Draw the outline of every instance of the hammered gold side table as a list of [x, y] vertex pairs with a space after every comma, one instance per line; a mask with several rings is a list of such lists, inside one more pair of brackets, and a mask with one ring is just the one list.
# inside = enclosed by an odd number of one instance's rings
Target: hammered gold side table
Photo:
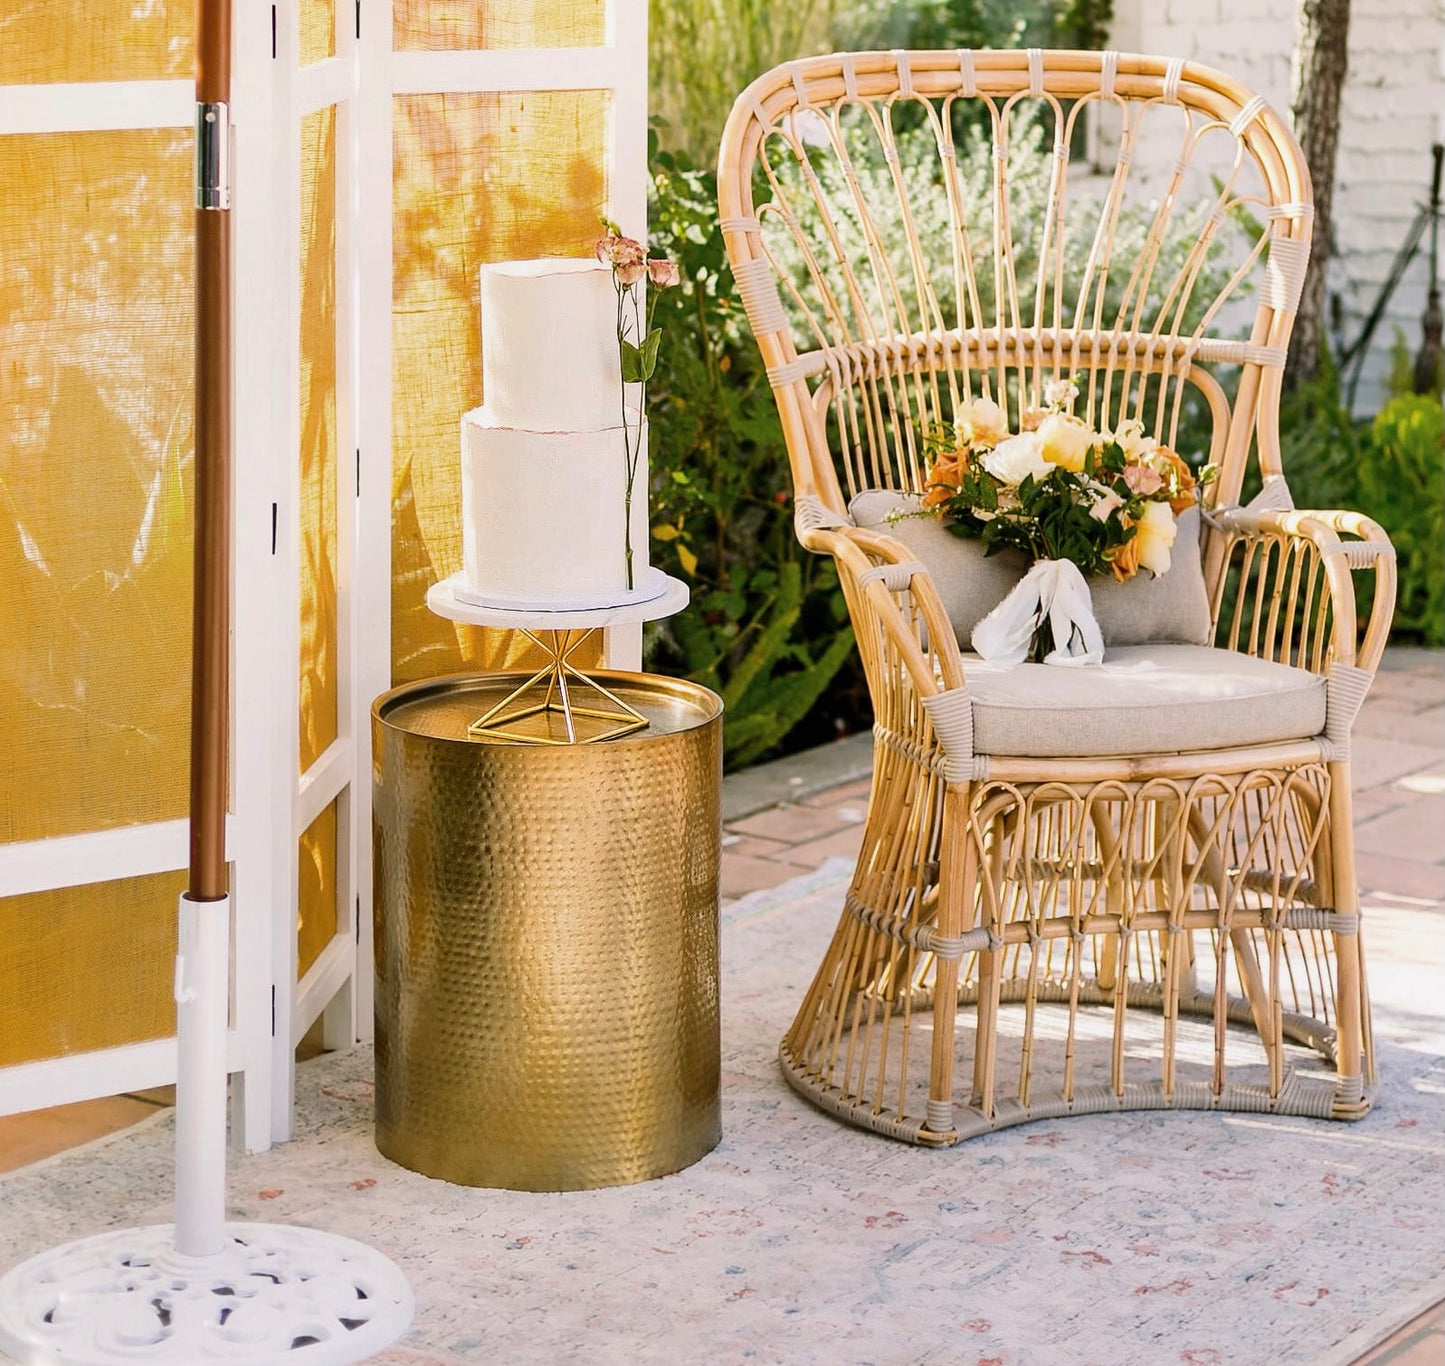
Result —
[[596, 676], [648, 721], [647, 729], [600, 743], [551, 747], [468, 737], [468, 726], [516, 686], [515, 674], [458, 675], [405, 686], [379, 697], [373, 708], [376, 1007], [376, 1143], [383, 1155], [422, 1174], [468, 1185], [557, 1192], [641, 1181], [683, 1169], [720, 1140], [718, 942], [722, 703], [712, 692], [688, 682], [613, 671]]

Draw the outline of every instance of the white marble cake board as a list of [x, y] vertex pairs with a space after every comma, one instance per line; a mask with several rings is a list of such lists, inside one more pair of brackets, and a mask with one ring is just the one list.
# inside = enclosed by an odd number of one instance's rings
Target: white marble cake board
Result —
[[660, 594], [625, 604], [600, 608], [556, 610], [502, 608], [476, 605], [458, 598], [456, 590], [462, 582], [462, 574], [458, 573], [432, 587], [427, 594], [427, 607], [439, 616], [470, 625], [520, 630], [550, 630], [602, 629], [636, 624], [668, 617], [682, 611], [690, 601], [690, 589], [682, 581], [664, 575], [666, 588]]
[[454, 579], [453, 596], [462, 603], [487, 608], [525, 612], [536, 611], [553, 612], [594, 610], [619, 606], [630, 606], [664, 596], [670, 580], [661, 569], [650, 566], [644, 569], [634, 589], [621, 589], [562, 597], [543, 594], [539, 596], [511, 598], [477, 590], [466, 583], [464, 574]]

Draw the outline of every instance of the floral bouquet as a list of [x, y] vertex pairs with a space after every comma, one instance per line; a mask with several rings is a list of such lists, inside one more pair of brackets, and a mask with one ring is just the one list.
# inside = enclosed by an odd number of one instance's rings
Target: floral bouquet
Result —
[[1169, 572], [1178, 514], [1195, 502], [1199, 486], [1214, 476], [1210, 466], [1195, 474], [1181, 457], [1146, 434], [1139, 419], [1124, 420], [1113, 431], [1097, 430], [1070, 411], [1080, 389], [1072, 380], [1057, 380], [1045, 386], [1045, 406], [1024, 412], [1021, 433], [1010, 434], [1004, 410], [987, 396], [965, 402], [953, 426], [928, 433], [925, 446], [928, 469], [923, 507], [942, 519], [952, 534], [979, 539], [990, 554], [1012, 546], [1033, 561], [1028, 576], [974, 630], [973, 645], [984, 658], [1013, 664], [1027, 657], [1054, 663], [1098, 663], [1104, 651], [1084, 576], [1109, 574], [1123, 582], [1143, 569], [1157, 576]]
[[[628, 425], [626, 395], [628, 384], [640, 385], [639, 413], [646, 411], [646, 386], [655, 371], [662, 329], [652, 326], [657, 291], [680, 284], [680, 272], [676, 262], [663, 258], [648, 258], [642, 243], [623, 235], [616, 223], [603, 219], [606, 235], [597, 241], [593, 252], [600, 263], [610, 266], [617, 299], [616, 335], [620, 358], [622, 383], [622, 418], [626, 462], [625, 529], [626, 589], [634, 589], [633, 548], [631, 541], [631, 511], [635, 479], [644, 435], [640, 418], [635, 430]], [[644, 305], [640, 288], [649, 282], [655, 289]]]

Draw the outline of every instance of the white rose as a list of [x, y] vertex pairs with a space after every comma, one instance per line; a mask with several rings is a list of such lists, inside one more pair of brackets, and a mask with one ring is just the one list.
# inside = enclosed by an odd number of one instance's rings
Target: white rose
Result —
[[1079, 388], [1072, 379], [1056, 379], [1048, 383], [1044, 389], [1044, 402], [1049, 407], [1059, 409], [1067, 407], [1079, 396]]
[[1142, 462], [1157, 446], [1157, 439], [1145, 435], [1143, 422], [1136, 417], [1120, 423], [1113, 433], [1111, 439], [1121, 447], [1127, 459], [1134, 463]]
[[978, 397], [963, 404], [958, 412], [956, 425], [960, 436], [969, 444], [994, 445], [1008, 435], [1007, 417], [997, 403], [988, 398]]
[[1172, 563], [1171, 550], [1177, 534], [1177, 527], [1174, 516], [1168, 504], [1164, 502], [1148, 502], [1137, 523], [1138, 563], [1157, 576], [1168, 572]]
[[1055, 468], [1043, 457], [1042, 444], [1037, 433], [1026, 432], [1005, 439], [980, 459], [984, 469], [996, 478], [1009, 485], [1017, 486], [1030, 474], [1038, 481], [1044, 478]]

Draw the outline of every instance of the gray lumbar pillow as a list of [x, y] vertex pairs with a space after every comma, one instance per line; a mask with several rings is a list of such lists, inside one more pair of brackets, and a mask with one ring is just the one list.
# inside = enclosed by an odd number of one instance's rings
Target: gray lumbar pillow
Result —
[[[887, 490], [869, 490], [857, 494], [848, 508], [857, 526], [882, 532], [899, 540], [928, 569], [961, 646], [968, 650], [973, 629], [1011, 590], [1027, 570], [1028, 559], [1012, 549], [987, 557], [979, 540], [954, 536], [932, 515], [919, 515], [919, 496]], [[1210, 614], [1199, 549], [1199, 511], [1192, 507], [1179, 516], [1170, 572], [1157, 578], [1143, 571], [1124, 584], [1102, 576], [1089, 579], [1093, 607], [1105, 644], [1119, 646], [1156, 643], [1209, 644]]]
[[920, 515], [921, 500], [917, 495], [886, 490], [871, 490], [858, 493], [848, 507], [857, 526], [887, 534], [902, 542], [929, 572], [961, 647], [968, 650], [973, 628], [1014, 588], [1028, 568], [1027, 556], [1010, 549], [989, 557], [978, 540], [953, 536], [932, 513]]
[[1088, 579], [1094, 611], [1106, 645], [1125, 646], [1161, 643], [1205, 645], [1211, 642], [1210, 607], [1203, 575], [1200, 548], [1200, 511], [1195, 505], [1179, 514], [1169, 573], [1156, 577], [1143, 570], [1122, 584], [1110, 577]]

